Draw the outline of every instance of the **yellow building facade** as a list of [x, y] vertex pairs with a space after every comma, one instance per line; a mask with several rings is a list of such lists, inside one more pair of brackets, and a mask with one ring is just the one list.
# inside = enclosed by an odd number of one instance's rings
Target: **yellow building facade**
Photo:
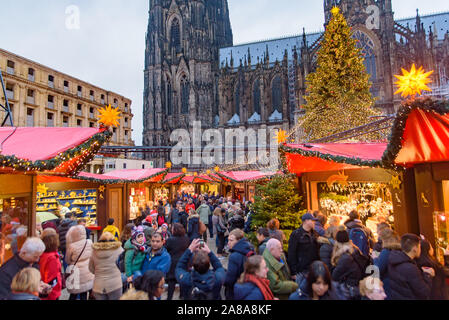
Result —
[[[114, 133], [109, 145], [134, 145], [132, 138], [132, 124], [131, 100], [120, 95], [95, 86], [7, 51], [0, 49], [0, 67], [5, 85], [6, 93], [13, 117], [13, 125], [19, 127], [98, 127], [97, 119], [98, 109], [110, 103], [113, 107], [118, 107], [121, 112], [120, 126], [113, 129]], [[5, 99], [1, 90], [0, 93], [0, 101], [5, 106]]]

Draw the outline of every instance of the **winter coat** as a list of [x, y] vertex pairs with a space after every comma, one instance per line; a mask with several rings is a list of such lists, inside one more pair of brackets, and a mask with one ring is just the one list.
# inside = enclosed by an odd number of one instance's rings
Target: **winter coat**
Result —
[[167, 280], [175, 280], [175, 271], [177, 264], [182, 256], [189, 246], [190, 242], [189, 238], [186, 235], [182, 237], [174, 236], [168, 239], [166, 243], [166, 248], [171, 257], [171, 265], [168, 273], [167, 274]]
[[201, 235], [199, 233], [199, 215], [197, 214], [192, 214], [188, 219], [188, 226], [187, 231], [190, 241], [192, 241], [195, 239], [200, 238]]
[[227, 272], [225, 280], [226, 294], [226, 300], [234, 300], [234, 294], [233, 289], [235, 284], [244, 270], [244, 264], [247, 259], [247, 255], [255, 253], [254, 247], [249, 242], [247, 239], [243, 238], [244, 239], [239, 240], [230, 251], [230, 256], [229, 256]]
[[324, 237], [325, 235], [325, 230], [323, 226], [322, 226], [320, 222], [316, 221], [315, 224], [314, 229], [318, 234], [319, 236]]
[[342, 254], [339, 259], [335, 267], [332, 272], [332, 279], [337, 282], [344, 283], [350, 286], [357, 287], [359, 286], [359, 282], [362, 278], [362, 273], [360, 267], [354, 259], [352, 255], [347, 252]]
[[175, 272], [176, 279], [180, 285], [182, 291], [187, 295], [186, 299], [191, 299], [191, 292], [194, 287], [196, 287], [205, 292], [211, 292], [213, 296], [214, 300], [221, 300], [220, 291], [225, 279], [225, 271], [219, 260], [212, 251], [209, 254], [210, 262], [213, 269], [208, 271], [204, 274], [199, 274], [196, 270], [188, 271], [188, 265], [193, 255], [189, 248], [187, 249], [180, 259], [176, 267]]
[[200, 218], [200, 221], [207, 225], [209, 224], [209, 215], [211, 215], [210, 207], [206, 204], [201, 204], [196, 211]]
[[195, 204], [193, 203], [191, 204], [186, 204], [185, 206], [185, 210], [189, 215], [190, 211], [189, 213], [190, 209], [196, 210], [195, 209]]
[[244, 282], [246, 283], [236, 283], [234, 287], [234, 296], [235, 300], [264, 300], [264, 297], [260, 289], [253, 283], [249, 282]]
[[123, 251], [123, 249], [120, 242], [117, 241], [113, 242], [98, 242], [92, 245], [93, 252], [89, 262], [89, 269], [91, 273], [95, 275], [93, 287], [93, 292], [100, 294], [106, 294], [122, 288], [122, 282], [121, 273], [116, 264], [117, 259]]
[[[433, 300], [449, 300], [449, 289], [448, 285], [446, 281], [449, 276], [449, 270], [447, 267], [443, 267], [439, 262], [435, 261], [428, 256], [421, 254], [420, 258], [416, 259], [416, 262], [419, 268], [424, 267], [429, 267], [435, 269], [435, 277], [432, 278], [431, 294], [430, 299]], [[444, 256], [445, 262], [448, 260], [448, 256]]]
[[120, 241], [120, 232], [118, 228], [113, 225], [108, 225], [107, 227], [103, 229], [103, 233], [106, 232], [107, 232], [111, 233], [114, 237], [116, 241]]
[[291, 234], [288, 244], [288, 263], [291, 269], [292, 274], [296, 275], [300, 272], [307, 272], [311, 263], [319, 259], [319, 249], [317, 241], [318, 235], [313, 229], [311, 232], [307, 232], [303, 229], [303, 225]]
[[319, 237], [316, 241], [321, 245], [319, 251], [319, 256], [320, 260], [326, 264], [330, 272], [331, 270], [332, 272], [333, 267], [331, 263], [332, 253], [333, 253], [333, 249], [335, 242], [335, 240], [331, 238]]
[[143, 262], [147, 254], [148, 249], [144, 251], [138, 251], [136, 247], [132, 244], [131, 239], [130, 239], [125, 243], [124, 247], [125, 253], [125, 259], [124, 263], [125, 267], [125, 273], [127, 277], [128, 277], [132, 276], [134, 272], [139, 271], [141, 270]]
[[368, 240], [370, 248], [373, 248], [375, 244], [375, 241], [373, 233], [368, 227], [364, 226], [362, 222], [360, 220], [357, 219], [353, 220], [349, 220], [344, 223], [344, 224], [348, 230], [348, 234], [352, 228], [353, 229], [357, 228], [361, 229], [366, 233]]
[[395, 251], [390, 252], [388, 263], [388, 273], [390, 280], [390, 292], [391, 290], [390, 299], [393, 300], [429, 300], [431, 293], [431, 286], [432, 280], [430, 276], [422, 271], [417, 265], [415, 261], [402, 251]]
[[[75, 227], [71, 234], [73, 242], [68, 245], [66, 253], [65, 260], [68, 265], [73, 265], [76, 261], [79, 256], [80, 257], [75, 267], [79, 270], [79, 283], [75, 282], [71, 289], [68, 288], [68, 292], [72, 294], [76, 294], [86, 292], [91, 290], [93, 286], [94, 276], [89, 270], [89, 261], [92, 254], [92, 240], [86, 240], [86, 234], [84, 228]], [[84, 245], [85, 247], [83, 252]]]
[[66, 249], [66, 235], [70, 228], [77, 225], [77, 222], [70, 219], [63, 219], [58, 228], [59, 240], [60, 245], [59, 246], [59, 250], [64, 252]]
[[273, 257], [269, 250], [264, 250], [263, 256], [268, 268], [268, 272], [267, 277], [270, 282], [270, 288], [274, 295], [280, 299], [285, 300], [289, 298], [290, 294], [294, 292], [298, 287], [297, 283], [291, 280], [291, 275], [289, 267], [286, 263], [286, 259], [283, 253], [280, 261]]
[[231, 231], [235, 229], [239, 229], [243, 230], [244, 229], [245, 221], [243, 217], [239, 215], [235, 215], [229, 220], [229, 224], [230, 226], [229, 231]]
[[13, 257], [3, 264], [0, 268], [0, 300], [7, 298], [11, 291], [11, 285], [13, 277], [21, 270], [28, 267], [33, 267], [39, 270], [39, 266], [37, 263], [31, 264], [21, 259], [19, 255], [15, 254]]
[[180, 221], [179, 213], [178, 209], [174, 208], [170, 213], [169, 218], [168, 220], [169, 224], [179, 223]]
[[180, 212], [179, 213], [179, 223], [183, 225], [185, 230], [187, 231], [188, 227], [188, 214], [184, 211]]
[[7, 298], [6, 300], [18, 301], [19, 300], [23, 301], [24, 300], [40, 300], [40, 298], [32, 294], [28, 293], [10, 293]]
[[157, 270], [161, 271], [166, 275], [170, 269], [171, 262], [171, 258], [165, 247], [162, 247], [158, 252], [154, 253], [150, 250], [145, 257], [142, 266], [141, 271], [143, 275], [146, 271], [153, 270]]
[[61, 263], [59, 254], [55, 251], [56, 252], [45, 252], [41, 255], [39, 263], [41, 276], [41, 280], [46, 283], [50, 283], [52, 281], [56, 278], [57, 280], [57, 284], [52, 290], [47, 297], [41, 300], [54, 300], [58, 299], [61, 295], [62, 287], [62, 275], [61, 271], [62, 271]]
[[266, 249], [266, 245], [267, 243], [270, 239], [271, 238], [266, 238], [259, 244], [258, 249], [258, 253], [259, 255], [263, 255], [264, 250]]
[[380, 278], [383, 283], [383, 287], [388, 299], [391, 295], [390, 288], [390, 278], [388, 274], [388, 264], [390, 253], [394, 250], [401, 250], [401, 248], [400, 244], [396, 244], [382, 249], [379, 256], [373, 260], [374, 264], [374, 265], [379, 268], [380, 276]]

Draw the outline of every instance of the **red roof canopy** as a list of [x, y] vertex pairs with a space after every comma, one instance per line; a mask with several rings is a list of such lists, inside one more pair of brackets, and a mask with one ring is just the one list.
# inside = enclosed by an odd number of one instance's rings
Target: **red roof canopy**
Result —
[[168, 173], [165, 177], [161, 183], [166, 184], [176, 184], [180, 183], [180, 182], [185, 175], [184, 173]]
[[218, 172], [217, 174], [226, 181], [241, 182], [247, 182], [264, 179], [267, 179], [272, 176], [277, 174], [277, 172], [273, 172], [253, 171], [224, 171], [222, 172]]
[[151, 169], [131, 169], [117, 170], [107, 173], [107, 176], [110, 177], [121, 180], [127, 180], [131, 182], [160, 182], [164, 177], [168, 170], [169, 169], [153, 168]]

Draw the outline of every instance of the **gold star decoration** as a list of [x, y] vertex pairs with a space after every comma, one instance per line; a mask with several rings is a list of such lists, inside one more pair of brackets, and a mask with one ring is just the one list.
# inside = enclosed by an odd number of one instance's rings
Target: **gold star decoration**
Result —
[[44, 185], [46, 184], [39, 184], [37, 187], [37, 192], [41, 194], [46, 194], [48, 189], [49, 188]]
[[345, 176], [344, 171], [336, 175], [332, 175], [327, 179], [327, 183], [328, 187], [332, 187], [332, 185], [336, 182], [343, 186], [347, 186], [348, 184], [348, 180], [349, 176]]
[[278, 144], [281, 144], [287, 141], [287, 134], [285, 130], [279, 130], [276, 135], [275, 138]]
[[182, 168], [182, 171], [185, 175], [187, 173], [187, 169], [186, 168]]
[[206, 171], [207, 175], [210, 175], [211, 171], [212, 170], [208, 170]]
[[393, 176], [390, 182], [391, 185], [393, 189], [400, 189], [401, 184], [401, 180], [399, 176], [400, 175], [395, 175], [397, 176]]
[[112, 108], [110, 104], [104, 108], [99, 109], [100, 115], [98, 115], [99, 121], [101, 123], [105, 125], [106, 126], [112, 126], [117, 127], [119, 124], [118, 120], [122, 118], [120, 116], [119, 118], [120, 112], [117, 108]]
[[199, 175], [198, 174], [197, 172], [194, 172], [194, 175], [195, 177]]
[[339, 13], [340, 12], [340, 8], [336, 6], [334, 6], [331, 11], [332, 14], [335, 15]]
[[394, 75], [399, 80], [394, 83], [398, 86], [398, 90], [394, 94], [402, 93], [401, 95], [402, 97], [413, 96], [417, 94], [421, 95], [422, 91], [433, 91], [426, 85], [432, 82], [432, 80], [428, 78], [434, 71], [433, 70], [429, 72], [425, 73], [422, 66], [417, 70], [414, 63], [409, 73], [406, 69], [402, 69], [403, 75]]
[[217, 165], [214, 169], [215, 172], [219, 172], [220, 170], [220, 169]]
[[100, 193], [104, 193], [105, 189], [105, 187], [106, 186], [102, 185], [98, 188]]
[[166, 162], [166, 168], [170, 169], [172, 167], [172, 163], [169, 161], [170, 162]]

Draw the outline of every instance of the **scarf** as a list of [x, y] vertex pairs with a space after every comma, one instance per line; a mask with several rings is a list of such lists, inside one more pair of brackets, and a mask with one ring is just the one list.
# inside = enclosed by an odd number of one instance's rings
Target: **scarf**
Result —
[[272, 292], [269, 287], [269, 280], [267, 279], [263, 279], [254, 275], [249, 274], [245, 274], [244, 281], [245, 282], [249, 282], [254, 284], [259, 288], [262, 293], [263, 297], [264, 295], [264, 300], [274, 300], [274, 296]]

